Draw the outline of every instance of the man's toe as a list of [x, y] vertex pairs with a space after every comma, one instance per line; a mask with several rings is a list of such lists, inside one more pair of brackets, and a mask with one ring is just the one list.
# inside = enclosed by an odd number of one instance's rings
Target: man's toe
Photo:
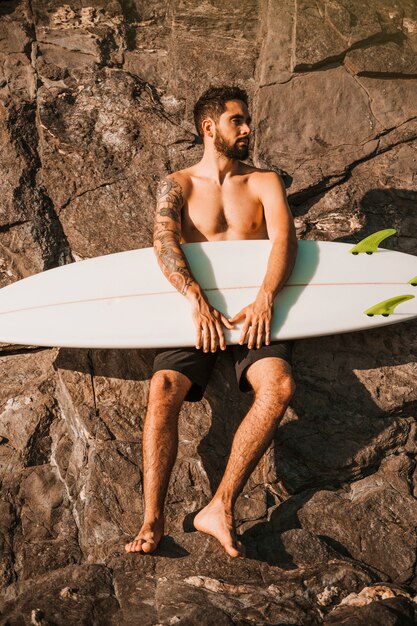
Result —
[[233, 534], [233, 547], [236, 551], [238, 554], [235, 556], [245, 556], [245, 547], [242, 542], [239, 539], [235, 531]]
[[145, 542], [146, 541], [142, 538], [140, 538], [135, 541], [135, 550], [136, 552], [143, 551], [143, 546]]
[[236, 557], [240, 556], [239, 550], [231, 544], [225, 544], [224, 547], [227, 553], [232, 557]]
[[136, 552], [141, 551], [142, 547], [142, 544], [143, 540], [139, 538], [134, 540], [129, 544], [130, 548], [128, 551], [131, 552]]
[[157, 546], [156, 542], [151, 539], [144, 540], [142, 547], [143, 552], [147, 553], [151, 552], [155, 550]]

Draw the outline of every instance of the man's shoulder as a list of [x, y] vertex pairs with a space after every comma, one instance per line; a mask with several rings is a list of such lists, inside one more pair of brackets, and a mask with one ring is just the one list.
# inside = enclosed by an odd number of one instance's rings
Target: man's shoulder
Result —
[[254, 188], [259, 189], [263, 189], [271, 187], [277, 188], [278, 186], [284, 189], [285, 185], [284, 181], [281, 175], [276, 171], [272, 169], [258, 168], [251, 166], [251, 170], [248, 171], [250, 183]]
[[272, 169], [263, 168], [259, 168], [252, 165], [248, 165], [248, 174], [255, 178], [261, 178], [265, 179], [269, 178], [271, 179], [276, 178], [282, 179], [281, 175], [276, 171]]
[[169, 174], [166, 175], [166, 178], [171, 179], [186, 179], [190, 178], [191, 174], [191, 168], [183, 168], [185, 169], [178, 170]]
[[191, 174], [188, 167], [187, 169], [179, 170], [166, 175], [161, 182], [166, 181], [164, 182], [169, 182], [175, 186], [181, 189], [183, 193], [187, 192], [191, 185]]

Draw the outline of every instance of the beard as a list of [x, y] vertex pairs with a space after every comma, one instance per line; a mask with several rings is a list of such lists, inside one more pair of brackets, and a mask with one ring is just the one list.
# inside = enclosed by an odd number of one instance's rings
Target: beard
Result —
[[240, 143], [236, 142], [233, 144], [229, 144], [224, 138], [221, 134], [217, 128], [216, 136], [214, 142], [214, 146], [216, 150], [219, 154], [228, 158], [244, 160], [248, 158], [249, 154], [249, 137], [245, 141], [248, 143]]

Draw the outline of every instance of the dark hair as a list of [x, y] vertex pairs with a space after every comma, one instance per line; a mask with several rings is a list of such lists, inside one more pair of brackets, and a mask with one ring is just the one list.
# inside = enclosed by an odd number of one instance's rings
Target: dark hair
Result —
[[226, 102], [232, 100], [242, 100], [248, 107], [248, 96], [246, 91], [236, 86], [210, 86], [200, 97], [196, 103], [193, 112], [196, 129], [199, 136], [203, 137], [202, 121], [208, 116], [212, 118], [217, 122], [220, 116], [226, 109]]

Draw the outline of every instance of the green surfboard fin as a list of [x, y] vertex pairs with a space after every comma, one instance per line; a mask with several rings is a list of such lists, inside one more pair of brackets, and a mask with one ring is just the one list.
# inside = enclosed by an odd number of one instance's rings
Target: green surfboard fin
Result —
[[377, 251], [379, 245], [383, 240], [397, 232], [395, 229], [383, 229], [385, 230], [378, 231], [370, 235], [362, 240], [352, 248], [349, 252], [355, 255], [360, 253], [364, 253], [371, 254]]
[[407, 301], [414, 298], [416, 296], [408, 294], [391, 298], [383, 301], [375, 305], [364, 311], [365, 314], [371, 317], [374, 315], [381, 315], [386, 317], [393, 313], [396, 307], [403, 302]]
[[416, 276], [410, 280], [407, 284], [411, 284], [413, 286], [417, 286], [417, 276]]

